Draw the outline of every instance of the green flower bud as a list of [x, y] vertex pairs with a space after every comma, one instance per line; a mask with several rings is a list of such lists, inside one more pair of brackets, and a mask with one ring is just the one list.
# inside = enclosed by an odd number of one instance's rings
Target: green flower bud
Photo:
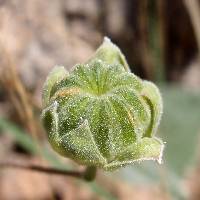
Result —
[[164, 146], [162, 141], [155, 136], [160, 120], [162, 112], [162, 99], [158, 88], [152, 83], [141, 79], [129, 71], [128, 65], [124, 56], [116, 45], [112, 44], [107, 37], [94, 55], [86, 64], [77, 64], [69, 74], [63, 67], [55, 67], [48, 77], [44, 85], [43, 94], [43, 107], [42, 118], [44, 126], [48, 134], [49, 141], [55, 151], [64, 156], [72, 159], [81, 164], [88, 166], [94, 166], [108, 170], [112, 170], [138, 161], [149, 160], [156, 160], [161, 163], [162, 152]]

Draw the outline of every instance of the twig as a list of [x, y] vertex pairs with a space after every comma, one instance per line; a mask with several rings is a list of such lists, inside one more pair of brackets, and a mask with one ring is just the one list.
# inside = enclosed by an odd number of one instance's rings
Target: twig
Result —
[[25, 164], [27, 165], [17, 163], [9, 162], [0, 162], [0, 169], [14, 168], [16, 169], [33, 171], [41, 173], [43, 173], [51, 175], [55, 175], [70, 176], [76, 178], [82, 179], [87, 181], [91, 181], [95, 178], [96, 174], [96, 168], [92, 167], [88, 167], [83, 171], [70, 171], [59, 169], [54, 168], [50, 167], [39, 166], [34, 164]]
[[83, 178], [83, 172], [79, 171], [68, 171], [54, 168], [50, 167], [38, 166], [39, 165], [29, 164], [23, 165], [23, 164], [7, 162], [0, 162], [0, 169], [7, 168], [14, 168], [24, 170], [29, 170], [37, 172], [49, 174], [54, 175], [52, 174], [57, 175], [70, 176], [78, 178]]

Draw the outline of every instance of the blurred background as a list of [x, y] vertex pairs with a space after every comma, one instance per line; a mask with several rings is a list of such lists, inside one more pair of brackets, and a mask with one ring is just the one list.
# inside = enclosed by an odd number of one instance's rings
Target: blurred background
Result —
[[12, 169], [0, 169], [0, 200], [95, 200], [108, 199], [131, 200], [156, 200], [183, 199], [200, 200], [200, 75], [200, 0], [194, 0], [75, 0], [0, 0], [0, 163], [10, 161], [24, 164], [33, 163], [40, 165], [51, 166], [63, 169], [76, 169], [81, 168], [74, 163], [55, 154], [48, 145], [45, 132], [40, 124], [41, 102], [41, 94], [42, 86], [49, 71], [56, 65], [63, 65], [69, 70], [76, 64], [87, 60], [101, 43], [104, 36], [110, 37], [112, 41], [118, 45], [126, 57], [133, 73], [141, 77], [156, 82], [161, 90], [164, 101], [164, 113], [158, 135], [167, 143], [164, 152], [164, 160], [162, 165], [152, 162], [146, 162], [125, 168], [113, 173], [107, 173], [99, 171], [97, 179], [94, 183], [87, 183], [71, 178], [59, 176], [51, 176], [28, 171]]

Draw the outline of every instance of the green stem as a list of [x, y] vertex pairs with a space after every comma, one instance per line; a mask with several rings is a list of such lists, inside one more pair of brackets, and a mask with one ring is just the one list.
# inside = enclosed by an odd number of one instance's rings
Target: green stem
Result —
[[83, 179], [87, 181], [93, 181], [94, 180], [96, 176], [97, 168], [93, 166], [88, 166], [90, 167], [87, 167], [84, 174]]

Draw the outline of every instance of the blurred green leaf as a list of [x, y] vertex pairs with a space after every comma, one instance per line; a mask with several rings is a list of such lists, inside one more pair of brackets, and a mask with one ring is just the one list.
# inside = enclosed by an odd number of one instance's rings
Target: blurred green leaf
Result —
[[33, 154], [37, 154], [38, 153], [38, 149], [35, 147], [37, 146], [35, 141], [27, 134], [23, 133], [25, 132], [17, 126], [5, 119], [1, 118], [0, 119], [0, 132], [1, 134], [1, 130], [6, 132], [6, 134], [8, 134], [14, 137], [18, 144], [20, 144], [22, 148], [23, 148], [29, 152]]
[[200, 132], [200, 122], [199, 124], [200, 116], [200, 93], [198, 94], [191, 91], [185, 90], [183, 88], [173, 87], [168, 87], [170, 88], [163, 87], [162, 92], [163, 90], [164, 108], [164, 113], [160, 129], [162, 136], [167, 143], [165, 150], [165, 159], [166, 165], [172, 169], [176, 174], [182, 176], [188, 166], [194, 164], [196, 155], [195, 151], [197, 150], [198, 141]]

